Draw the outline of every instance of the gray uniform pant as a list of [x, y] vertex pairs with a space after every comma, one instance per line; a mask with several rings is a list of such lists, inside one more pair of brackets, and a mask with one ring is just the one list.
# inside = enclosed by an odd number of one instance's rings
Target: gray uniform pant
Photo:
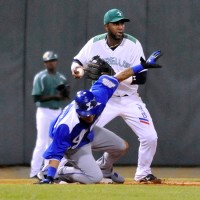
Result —
[[[93, 130], [94, 130], [94, 138], [93, 142], [86, 145], [78, 149], [73, 150], [69, 150], [66, 154], [67, 159], [73, 160], [76, 166], [72, 167], [64, 167], [64, 169], [62, 165], [59, 166], [58, 171], [59, 172], [59, 169], [63, 168], [63, 171], [60, 170], [61, 174], [59, 173], [58, 176], [64, 179], [69, 180], [72, 182], [78, 182], [87, 184], [100, 182], [103, 177], [107, 177], [111, 175], [113, 168], [113, 163], [118, 160], [120, 156], [124, 154], [127, 148], [126, 142], [121, 138], [112, 132], [105, 128], [101, 127], [95, 126]], [[97, 151], [101, 151], [105, 152], [101, 158], [96, 161], [92, 154], [92, 150]]]

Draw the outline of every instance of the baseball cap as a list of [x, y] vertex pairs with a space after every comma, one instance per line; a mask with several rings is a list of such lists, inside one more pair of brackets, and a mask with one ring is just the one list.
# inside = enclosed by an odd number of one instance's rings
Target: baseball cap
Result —
[[125, 22], [129, 22], [130, 20], [124, 16], [123, 12], [118, 9], [112, 9], [108, 11], [107, 11], [104, 16], [104, 25], [109, 23], [116, 22], [121, 20]]

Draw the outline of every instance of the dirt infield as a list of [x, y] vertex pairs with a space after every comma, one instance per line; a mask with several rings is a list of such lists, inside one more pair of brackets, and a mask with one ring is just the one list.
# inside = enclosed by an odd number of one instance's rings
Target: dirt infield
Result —
[[[162, 179], [162, 183], [158, 185], [168, 185], [189, 186], [200, 186], [200, 169], [199, 167], [189, 168], [159, 168], [155, 167], [152, 169], [154, 174], [158, 177]], [[38, 179], [30, 179], [29, 176], [30, 167], [24, 166], [11, 166], [9, 167], [0, 167], [0, 184], [32, 184], [38, 181], [36, 180]], [[115, 171], [116, 171], [126, 178], [126, 180], [124, 184], [127, 185], [139, 185], [142, 183], [135, 182], [133, 179], [133, 174], [135, 173], [136, 167], [134, 166], [125, 166], [121, 167], [115, 167]]]
[[186, 181], [180, 180], [176, 180], [172, 179], [174, 180], [162, 180], [161, 184], [145, 183], [140, 183], [133, 181], [127, 181], [123, 184], [128, 185], [138, 185], [142, 184], [145, 185], [143, 184], [148, 185], [170, 185], [185, 186], [200, 186], [200, 180], [195, 181], [185, 180]]
[[[200, 186], [200, 180], [193, 181], [185, 180], [178, 180], [172, 179], [174, 180], [162, 180], [162, 183], [160, 184], [144, 183], [139, 183], [135, 181], [131, 180], [126, 180], [124, 184], [125, 185], [155, 185], [159, 186], [164, 185], [168, 185], [185, 186]], [[39, 181], [36, 179], [0, 179], [0, 185], [3, 184], [24, 184], [29, 185], [37, 183]]]

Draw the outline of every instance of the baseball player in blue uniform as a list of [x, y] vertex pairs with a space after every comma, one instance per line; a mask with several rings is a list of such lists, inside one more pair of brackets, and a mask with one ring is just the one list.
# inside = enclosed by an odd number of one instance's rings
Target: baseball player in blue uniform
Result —
[[[73, 100], [52, 123], [50, 129], [50, 136], [54, 139], [43, 155], [45, 159], [49, 159], [49, 163], [47, 173], [47, 178], [41, 181], [40, 184], [49, 184], [53, 183], [56, 172], [60, 178], [64, 177], [65, 181], [70, 182], [77, 182], [85, 184], [97, 183], [101, 181], [103, 177], [110, 177], [115, 181], [119, 183], [123, 183], [124, 179], [113, 171], [113, 163], [119, 159], [126, 151], [129, 145], [121, 138], [105, 128], [96, 126], [96, 124], [107, 103], [117, 88], [120, 82], [135, 74], [136, 74], [145, 68], [155, 68], [155, 54], [153, 54], [147, 62], [139, 64], [139, 65], [125, 69], [114, 76], [102, 75], [92, 86], [90, 90], [84, 90], [77, 92], [74, 102]], [[98, 151], [104, 151], [103, 159], [105, 163], [105, 167], [103, 173], [92, 154], [92, 148], [91, 150], [92, 143]], [[63, 166], [57, 170], [58, 167], [61, 160], [65, 155], [75, 163], [75, 165], [70, 167], [66, 166]], [[160, 56], [160, 51], [156, 52], [156, 57]]]

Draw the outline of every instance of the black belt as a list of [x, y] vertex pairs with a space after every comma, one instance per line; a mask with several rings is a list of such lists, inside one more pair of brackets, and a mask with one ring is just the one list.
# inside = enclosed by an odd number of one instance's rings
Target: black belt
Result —
[[57, 110], [61, 108], [59, 108], [50, 108], [48, 109]]
[[117, 97], [121, 97], [130, 96], [126, 94], [122, 96], [115, 96]]
[[61, 108], [59, 107], [40, 107], [38, 108], [43, 108], [55, 110], [59, 110]]

